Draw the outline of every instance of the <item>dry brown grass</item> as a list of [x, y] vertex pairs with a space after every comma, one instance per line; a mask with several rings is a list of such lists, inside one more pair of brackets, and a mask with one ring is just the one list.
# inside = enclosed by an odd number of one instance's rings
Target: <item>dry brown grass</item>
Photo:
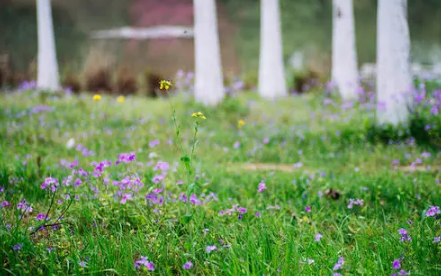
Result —
[[91, 47], [84, 66], [83, 71], [83, 78], [85, 83], [84, 87], [87, 91], [91, 92], [102, 93], [112, 93], [112, 69], [114, 65], [114, 59], [111, 54], [107, 54], [105, 50], [98, 46], [94, 46], [96, 47]]

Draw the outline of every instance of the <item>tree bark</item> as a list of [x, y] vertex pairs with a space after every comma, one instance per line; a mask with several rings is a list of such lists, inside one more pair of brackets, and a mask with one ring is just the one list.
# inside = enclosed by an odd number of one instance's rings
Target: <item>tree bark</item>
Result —
[[285, 96], [288, 94], [287, 90], [283, 57], [280, 10], [279, 5], [279, 0], [261, 0], [261, 16], [260, 39], [260, 51], [259, 74], [259, 93], [262, 98], [272, 99]]
[[407, 123], [409, 115], [409, 107], [411, 103], [411, 94], [414, 88], [410, 62], [410, 38], [407, 17], [407, 0], [379, 0], [378, 4], [377, 41], [377, 97], [378, 101], [377, 112], [377, 119], [380, 124], [387, 124], [398, 125], [403, 123]]
[[358, 76], [357, 59], [355, 35], [355, 28], [353, 8], [353, 0], [333, 0], [333, 26], [332, 63], [332, 79], [338, 90], [341, 96], [345, 100], [357, 99], [357, 88], [359, 87]]
[[225, 93], [223, 85], [223, 77], [220, 50], [216, 11], [216, 4], [214, 0], [194, 0], [194, 24], [195, 64], [195, 89], [194, 94], [196, 101], [201, 102], [207, 105], [215, 105], [222, 101]]
[[57, 61], [55, 44], [50, 0], [37, 0], [37, 14], [38, 36], [38, 61], [37, 84], [37, 88], [41, 89], [56, 90], [60, 89], [58, 65]]

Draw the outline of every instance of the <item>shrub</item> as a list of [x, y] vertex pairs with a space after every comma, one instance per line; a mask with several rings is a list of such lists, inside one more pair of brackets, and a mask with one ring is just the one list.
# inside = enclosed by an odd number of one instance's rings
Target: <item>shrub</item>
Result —
[[164, 79], [160, 74], [152, 73], [151, 71], [147, 70], [144, 74], [144, 90], [147, 97], [150, 97], [155, 98], [159, 96], [166, 97], [168, 94], [164, 91], [159, 90], [159, 82]]
[[73, 93], [78, 94], [81, 90], [81, 83], [78, 77], [72, 74], [68, 74], [64, 81], [63, 80], [62, 86], [65, 88], [70, 89]]
[[112, 91], [111, 80], [111, 75], [110, 70], [105, 68], [100, 68], [102, 69], [98, 69], [95, 71], [90, 73], [85, 77], [86, 81], [86, 90], [92, 92], [109, 93]]
[[315, 87], [317, 87], [320, 82], [320, 77], [318, 73], [310, 69], [306, 69], [308, 70], [293, 72], [292, 75], [292, 80], [289, 86], [290, 91], [294, 91], [299, 94], [310, 90]]
[[127, 95], [136, 93], [138, 90], [138, 86], [136, 77], [130, 70], [126, 69], [119, 69], [115, 89], [117, 94]]

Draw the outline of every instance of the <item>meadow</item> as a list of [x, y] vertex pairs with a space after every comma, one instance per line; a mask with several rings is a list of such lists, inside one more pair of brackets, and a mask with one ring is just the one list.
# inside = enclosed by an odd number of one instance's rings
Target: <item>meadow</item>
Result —
[[441, 91], [436, 84], [418, 84], [417, 106], [410, 127], [403, 129], [378, 129], [372, 126], [375, 121], [375, 97], [367, 88], [356, 102], [344, 103], [324, 89], [271, 102], [262, 100], [252, 93], [242, 93], [226, 99], [217, 107], [206, 107], [194, 102], [188, 94], [183, 92], [169, 98], [150, 99], [133, 96], [51, 94], [30, 89], [0, 94], [0, 275], [425, 275], [441, 275], [440, 214], [440, 154], [438, 141], [441, 125], [438, 111], [441, 101]]

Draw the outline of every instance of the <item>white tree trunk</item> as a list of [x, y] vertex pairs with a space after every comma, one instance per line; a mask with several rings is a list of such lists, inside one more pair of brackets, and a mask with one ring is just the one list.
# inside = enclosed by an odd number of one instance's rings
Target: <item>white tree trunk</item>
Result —
[[223, 85], [223, 77], [220, 50], [217, 23], [216, 6], [215, 0], [194, 0], [194, 17], [195, 71], [195, 89], [194, 94], [196, 101], [201, 102], [207, 105], [214, 105], [219, 103], [223, 98], [225, 93]]
[[40, 89], [56, 90], [60, 88], [58, 67], [57, 62], [52, 19], [51, 6], [50, 0], [37, 0], [37, 13], [38, 35], [38, 66], [37, 87]]
[[413, 90], [413, 81], [410, 64], [410, 39], [407, 18], [407, 0], [378, 0], [377, 31], [377, 97], [378, 101], [377, 116], [379, 124], [389, 124], [396, 125], [407, 122], [409, 114], [408, 106], [411, 102], [411, 95], [410, 94]]
[[355, 28], [353, 8], [353, 0], [333, 0], [333, 26], [332, 57], [332, 78], [342, 98], [346, 100], [355, 99], [357, 96], [357, 89], [359, 85], [358, 78], [357, 59], [355, 35]]
[[281, 23], [279, 3], [279, 0], [261, 0], [260, 51], [259, 74], [259, 93], [263, 98], [272, 99], [285, 96], [288, 94], [286, 85], [282, 46]]

